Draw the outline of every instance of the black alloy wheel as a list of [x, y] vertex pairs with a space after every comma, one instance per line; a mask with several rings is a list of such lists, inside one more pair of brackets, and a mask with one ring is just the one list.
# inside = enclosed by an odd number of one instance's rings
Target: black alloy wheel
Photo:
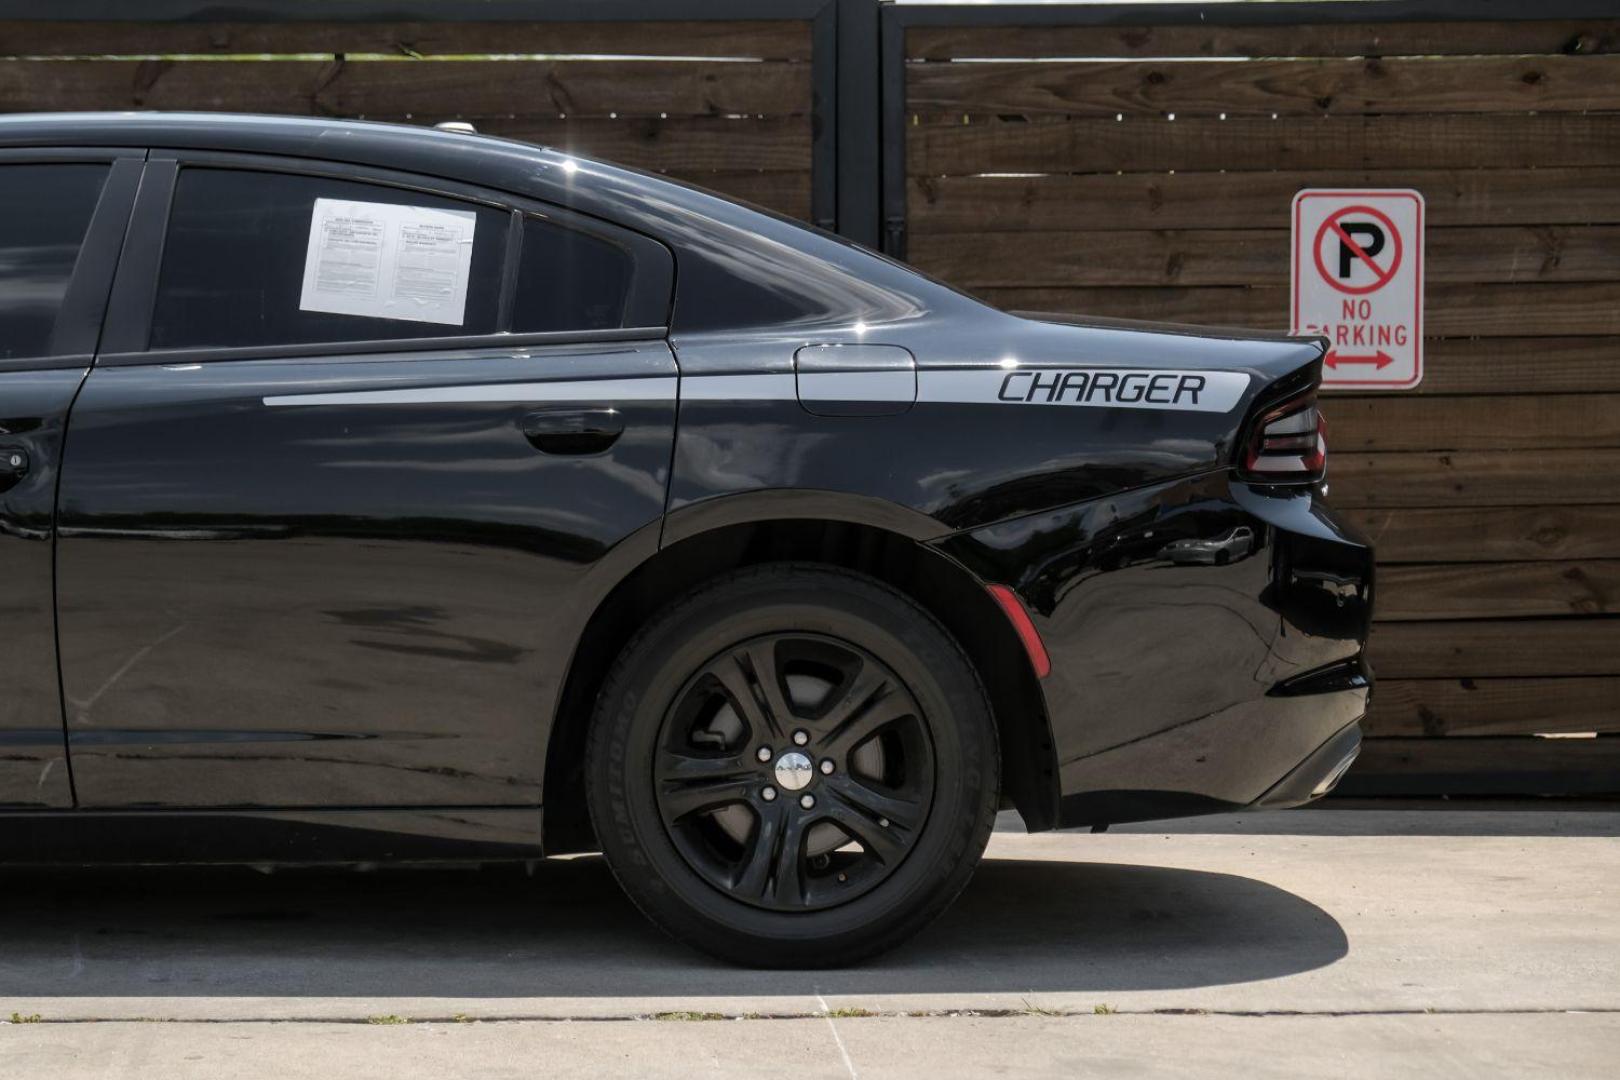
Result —
[[779, 911], [813, 910], [852, 900], [882, 882], [910, 853], [927, 819], [935, 782], [932, 738], [914, 697], [894, 673], [864, 649], [838, 637], [784, 633], [749, 639], [715, 655], [689, 682], [666, 715], [653, 775], [661, 817], [680, 854], [709, 883], [744, 902]]
[[597, 834], [614, 874], [640, 909], [672, 934], [721, 957], [758, 967], [823, 967], [848, 963], [899, 943], [937, 916], [964, 887], [989, 837], [998, 798], [999, 765], [994, 725], [983, 687], [970, 661], [942, 626], [910, 599], [871, 578], [826, 566], [783, 563], [744, 570], [699, 588], [653, 617], [622, 651], [600, 693], [587, 749], [587, 797]]

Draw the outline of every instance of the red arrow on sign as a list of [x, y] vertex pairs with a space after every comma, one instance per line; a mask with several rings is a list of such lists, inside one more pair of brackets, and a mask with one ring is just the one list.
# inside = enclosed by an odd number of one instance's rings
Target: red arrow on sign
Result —
[[1326, 354], [1325, 363], [1330, 368], [1336, 368], [1341, 365], [1370, 364], [1380, 370], [1394, 362], [1394, 357], [1381, 350], [1371, 355], [1346, 355], [1331, 351]]

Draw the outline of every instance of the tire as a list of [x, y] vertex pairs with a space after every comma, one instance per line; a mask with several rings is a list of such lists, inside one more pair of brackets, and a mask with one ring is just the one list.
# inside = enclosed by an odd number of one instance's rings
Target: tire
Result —
[[611, 669], [598, 700], [587, 747], [587, 797], [593, 823], [611, 869], [636, 906], [673, 937], [731, 962], [762, 968], [811, 968], [847, 965], [900, 944], [939, 915], [965, 887], [988, 841], [998, 803], [999, 763], [996, 733], [985, 691], [968, 657], [939, 623], [907, 597], [864, 575], [811, 564], [781, 563], [744, 570], [701, 587], [661, 611], [629, 642]]

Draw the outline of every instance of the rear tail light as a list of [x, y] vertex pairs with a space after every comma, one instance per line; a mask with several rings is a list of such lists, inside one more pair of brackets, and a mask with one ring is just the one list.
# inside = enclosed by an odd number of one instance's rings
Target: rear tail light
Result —
[[1243, 472], [1253, 479], [1265, 483], [1304, 483], [1318, 481], [1324, 476], [1326, 463], [1325, 422], [1313, 393], [1287, 401], [1264, 412], [1252, 427], [1244, 455]]

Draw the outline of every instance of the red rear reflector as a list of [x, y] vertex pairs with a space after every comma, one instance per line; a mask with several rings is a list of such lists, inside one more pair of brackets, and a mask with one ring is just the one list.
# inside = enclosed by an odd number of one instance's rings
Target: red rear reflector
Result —
[[1028, 656], [1038, 678], [1044, 678], [1050, 673], [1051, 667], [1050, 659], [1036, 628], [1023, 604], [1011, 588], [1004, 585], [995, 584], [987, 586], [988, 591], [1002, 609], [1018, 636]]

